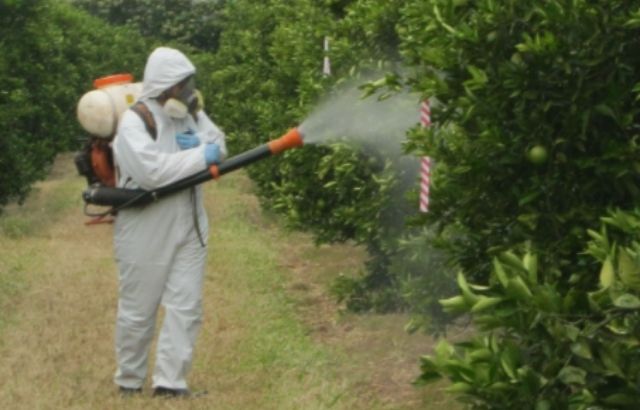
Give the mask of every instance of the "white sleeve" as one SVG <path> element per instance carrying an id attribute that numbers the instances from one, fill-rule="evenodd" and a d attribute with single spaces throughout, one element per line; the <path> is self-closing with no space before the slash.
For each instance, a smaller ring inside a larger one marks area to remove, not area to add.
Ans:
<path id="1" fill-rule="evenodd" d="M 123 116 L 113 146 L 115 159 L 121 174 L 130 177 L 141 188 L 148 190 L 164 186 L 206 169 L 203 144 L 196 148 L 172 153 L 162 152 L 146 130 L 144 123 L 133 111 L 129 110 Z"/>
<path id="2" fill-rule="evenodd" d="M 203 111 L 198 111 L 198 135 L 203 144 L 212 143 L 219 145 L 221 152 L 223 159 L 228 155 L 225 139 L 226 137 L 224 133 Z"/>

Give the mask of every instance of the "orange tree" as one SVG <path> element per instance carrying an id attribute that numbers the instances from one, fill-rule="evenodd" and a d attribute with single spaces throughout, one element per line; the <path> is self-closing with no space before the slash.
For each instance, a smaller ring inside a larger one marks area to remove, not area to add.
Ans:
<path id="1" fill-rule="evenodd" d="M 396 27 L 403 9 L 410 1 L 389 2 L 384 0 L 266 1 L 259 4 L 246 0 L 225 3 L 222 13 L 220 42 L 216 54 L 209 60 L 210 74 L 203 69 L 198 81 L 206 86 L 208 108 L 214 118 L 228 133 L 231 148 L 237 152 L 250 148 L 296 125 L 310 113 L 321 95 L 334 92 L 334 85 L 345 81 L 366 82 L 358 76 L 377 67 L 398 67 L 400 39 Z M 396 169 L 387 162 L 385 152 L 364 152 L 342 144 L 310 146 L 252 166 L 247 170 L 256 183 L 263 204 L 285 215 L 292 226 L 312 231 L 319 242 L 353 240 L 365 246 L 370 256 L 362 277 L 341 279 L 332 287 L 338 297 L 345 300 L 348 307 L 355 310 L 375 309 L 381 311 L 407 308 L 429 317 L 442 313 L 436 298 L 451 291 L 452 282 L 441 254 L 426 242 L 430 235 L 412 234 L 405 237 L 403 219 L 417 209 L 407 203 L 403 193 L 415 183 L 415 176 L 407 175 L 401 178 Z M 325 35 L 331 38 L 332 76 L 322 76 L 323 42 Z M 416 94 L 416 123 L 418 118 L 418 95 Z M 392 81 L 398 75 L 388 75 Z"/>
<path id="2" fill-rule="evenodd" d="M 241 0 L 227 3 L 223 12 L 222 33 L 209 84 L 213 92 L 211 112 L 229 134 L 232 147 L 237 150 L 248 149 L 273 137 L 302 121 L 322 95 L 331 91 L 336 82 L 353 78 L 397 50 L 394 25 L 398 12 L 397 6 L 384 1 L 296 1 L 272 0 L 260 3 Z M 256 183 L 264 204 L 284 214 L 292 226 L 312 231 L 319 242 L 353 240 L 366 246 L 371 256 L 366 273 L 361 280 L 343 281 L 334 287 L 353 309 L 391 309 L 403 304 L 389 270 L 392 252 L 400 230 L 388 215 L 398 209 L 391 196 L 396 179 L 382 152 L 366 154 L 343 144 L 318 146 L 310 146 L 252 166 L 248 171 Z M 323 42 L 325 36 L 331 37 L 332 76 L 324 78 L 322 74 Z"/>
<path id="3" fill-rule="evenodd" d="M 448 312 L 469 314 L 479 332 L 472 338 L 452 345 L 442 340 L 431 355 L 422 357 L 422 373 L 418 384 L 428 383 L 446 376 L 452 383 L 448 389 L 474 409 L 507 409 L 520 408 L 540 410 L 561 409 L 636 409 L 640 398 L 638 379 L 640 371 L 640 212 L 637 208 L 630 212 L 616 211 L 603 218 L 601 231 L 589 230 L 590 239 L 584 252 L 600 271 L 580 281 L 581 286 L 562 286 L 556 266 L 539 265 L 537 255 L 528 250 L 520 256 L 508 250 L 493 259 L 489 281 L 483 285 L 468 283 L 462 272 L 457 276 L 461 294 L 440 302 Z"/>
<path id="4" fill-rule="evenodd" d="M 412 150 L 435 156 L 437 162 L 432 209 L 426 222 L 441 228 L 442 236 L 458 262 L 474 279 L 486 277 L 490 269 L 485 257 L 528 240 L 544 261 L 552 264 L 565 274 L 588 272 L 594 268 L 578 256 L 584 239 L 584 228 L 596 226 L 599 217 L 611 205 L 628 207 L 639 201 L 637 123 L 640 106 L 637 101 L 640 62 L 635 2 L 588 1 L 510 2 L 500 5 L 490 0 L 477 2 L 436 0 L 427 2 L 413 2 L 404 8 L 400 25 L 402 55 L 419 72 L 408 81 L 425 96 L 434 97 L 433 116 L 436 124 L 427 131 L 416 129 L 412 134 Z M 533 159 L 531 151 L 545 154 Z"/>
<path id="5" fill-rule="evenodd" d="M 422 221 L 437 229 L 436 243 L 444 248 L 462 270 L 457 278 L 461 294 L 440 302 L 448 312 L 471 314 L 480 335 L 452 346 L 443 342 L 433 356 L 423 358 L 423 382 L 445 375 L 455 383 L 450 387 L 475 409 L 587 409 L 636 408 L 639 398 L 637 358 L 639 334 L 638 315 L 638 212 L 617 213 L 604 219 L 607 231 L 596 232 L 601 217 L 612 207 L 631 209 L 638 204 L 638 126 L 640 79 L 640 1 L 491 1 L 432 0 L 405 5 L 400 25 L 402 56 L 418 70 L 407 82 L 433 101 L 434 128 L 412 131 L 410 149 L 436 157 L 432 212 Z M 585 252 L 589 228 L 592 239 Z"/>
<path id="6" fill-rule="evenodd" d="M 33 181 L 44 176 L 48 166 L 58 152 L 76 148 L 80 132 L 75 115 L 75 108 L 79 97 L 91 87 L 94 78 L 117 71 L 130 71 L 138 75 L 147 53 L 147 46 L 144 40 L 133 37 L 131 31 L 111 28 L 102 22 L 72 8 L 64 3 L 45 0 L 0 0 L 0 99 L 0 123 L 4 125 L 3 135 L 0 139 L 0 207 L 13 199 L 23 199 Z"/>
<path id="7" fill-rule="evenodd" d="M 220 30 L 220 14 L 225 4 L 225 0 L 165 0 L 161 1 L 153 0 L 70 0 L 73 4 L 106 21 L 113 25 L 132 28 L 145 37 L 161 41 L 179 42 L 183 45 L 189 45 L 202 50 L 213 51 L 217 49 Z"/>

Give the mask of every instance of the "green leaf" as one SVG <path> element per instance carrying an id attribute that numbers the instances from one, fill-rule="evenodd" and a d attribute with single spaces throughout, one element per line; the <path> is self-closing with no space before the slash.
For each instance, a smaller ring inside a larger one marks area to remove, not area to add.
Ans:
<path id="1" fill-rule="evenodd" d="M 471 65 L 470 64 L 467 68 L 472 77 L 472 79 L 465 81 L 464 85 L 470 88 L 470 89 L 475 90 L 479 89 L 485 86 L 488 81 L 488 78 L 486 74 L 483 70 Z"/>
<path id="2" fill-rule="evenodd" d="M 438 301 L 443 308 L 444 311 L 448 313 L 459 313 L 466 312 L 471 304 L 467 304 L 466 299 L 462 295 L 458 295 L 447 299 L 441 299 Z"/>
<path id="3" fill-rule="evenodd" d="M 467 383 L 463 382 L 456 382 L 447 387 L 445 390 L 452 393 L 467 393 L 472 391 L 474 387 Z"/>
<path id="4" fill-rule="evenodd" d="M 614 320 L 606 326 L 610 331 L 617 335 L 624 336 L 629 335 L 630 331 L 629 327 L 624 321 L 617 319 L 615 320 Z"/>
<path id="5" fill-rule="evenodd" d="M 537 190 L 539 191 L 534 191 L 523 197 L 519 200 L 518 205 L 522 207 L 523 206 L 533 201 L 537 198 L 542 194 L 542 191 Z"/>
<path id="6" fill-rule="evenodd" d="M 515 270 L 525 273 L 527 272 L 525 267 L 523 263 L 512 251 L 507 251 L 502 253 L 499 257 L 501 262 Z"/>
<path id="7" fill-rule="evenodd" d="M 503 391 L 510 389 L 511 385 L 509 383 L 501 382 L 495 382 L 488 386 L 488 388 L 492 390 Z"/>
<path id="8" fill-rule="evenodd" d="M 600 312 L 611 304 L 610 294 L 607 288 L 602 288 L 598 290 L 593 292 L 589 292 L 587 295 L 589 304 L 591 309 L 596 312 Z"/>
<path id="9" fill-rule="evenodd" d="M 608 396 L 603 399 L 604 403 L 612 405 L 620 405 L 624 406 L 633 405 L 638 405 L 638 396 L 629 394 L 621 393 L 615 393 Z"/>
<path id="10" fill-rule="evenodd" d="M 632 257 L 625 248 L 620 248 L 618 254 L 618 273 L 622 282 L 630 288 L 634 290 L 640 290 L 640 266 L 635 258 Z"/>
<path id="11" fill-rule="evenodd" d="M 480 348 L 473 350 L 469 355 L 469 359 L 473 362 L 482 361 L 486 361 L 490 360 L 493 356 L 493 354 L 490 349 L 484 348 Z"/>
<path id="12" fill-rule="evenodd" d="M 592 353 L 588 343 L 584 340 L 580 340 L 576 342 L 571 344 L 571 352 L 578 356 L 587 359 L 592 359 L 593 357 Z"/>
<path id="13" fill-rule="evenodd" d="M 617 364 L 618 359 L 614 350 L 612 347 L 605 345 L 601 345 L 598 351 L 598 355 L 602 363 L 607 370 L 612 374 L 622 377 L 624 377 L 624 374 L 618 363 Z"/>
<path id="14" fill-rule="evenodd" d="M 436 4 L 433 7 L 433 11 L 437 21 L 449 32 L 454 35 L 459 36 L 460 34 L 451 26 L 445 22 L 440 13 L 440 11 Z"/>
<path id="15" fill-rule="evenodd" d="M 472 312 L 476 313 L 494 306 L 503 301 L 503 299 L 498 297 L 492 297 L 480 296 L 478 300 L 471 309 L 471 313 Z"/>
<path id="16" fill-rule="evenodd" d="M 465 301 L 470 304 L 474 304 L 478 301 L 479 297 L 472 292 L 469 287 L 465 277 L 462 272 L 458 272 L 457 279 L 457 283 L 463 294 Z"/>
<path id="17" fill-rule="evenodd" d="M 486 291 L 490 289 L 492 287 L 483 285 L 469 283 L 470 290 L 471 289 L 478 291 Z"/>
<path id="18" fill-rule="evenodd" d="M 535 410 L 550 410 L 552 409 L 551 404 L 548 400 L 540 400 L 542 401 L 538 401 L 536 404 Z"/>
<path id="19" fill-rule="evenodd" d="M 512 380 L 516 380 L 516 362 L 515 353 L 514 349 L 505 349 L 502 353 L 500 357 L 500 362 L 501 366 L 504 371 Z"/>
<path id="20" fill-rule="evenodd" d="M 503 357 L 499 360 L 503 369 L 510 379 L 514 380 L 516 376 L 514 370 L 511 366 L 509 362 Z"/>
<path id="21" fill-rule="evenodd" d="M 577 341 L 578 338 L 580 334 L 580 329 L 573 325 L 569 324 L 565 325 L 564 325 L 563 329 L 565 333 L 566 336 L 573 342 Z"/>
<path id="22" fill-rule="evenodd" d="M 514 298 L 524 302 L 528 302 L 533 296 L 532 292 L 521 277 L 517 276 L 509 280 L 508 283 L 507 290 L 508 294 Z"/>
<path id="23" fill-rule="evenodd" d="M 450 358 L 454 351 L 453 347 L 445 340 L 441 339 L 436 346 L 435 350 L 436 356 L 436 360 L 439 364 Z"/>
<path id="24" fill-rule="evenodd" d="M 508 278 L 504 268 L 501 263 L 498 259 L 494 257 L 493 260 L 494 272 L 500 283 L 504 288 L 506 288 L 508 284 Z"/>
<path id="25" fill-rule="evenodd" d="M 595 111 L 605 116 L 607 116 L 613 119 L 617 119 L 615 112 L 610 107 L 605 104 L 600 104 L 595 107 Z"/>
<path id="26" fill-rule="evenodd" d="M 611 286 L 615 281 L 615 275 L 614 271 L 613 264 L 610 257 L 607 257 L 602 266 L 600 274 L 600 284 L 603 288 L 607 288 Z"/>
<path id="27" fill-rule="evenodd" d="M 640 309 L 640 299 L 633 295 L 626 293 L 617 297 L 613 302 L 614 306 L 625 309 L 635 310 L 636 309 Z"/>
<path id="28" fill-rule="evenodd" d="M 450 378 L 454 379 L 463 379 L 468 382 L 473 382 L 475 378 L 476 374 L 476 370 L 463 360 L 457 359 L 451 359 L 444 362 L 443 366 L 450 374 Z"/>
<path id="29" fill-rule="evenodd" d="M 566 366 L 562 368 L 558 374 L 558 377 L 560 381 L 567 385 L 584 385 L 586 382 L 586 378 L 587 372 L 580 368 L 573 366 Z"/>
<path id="30" fill-rule="evenodd" d="M 529 252 L 527 252 L 523 259 L 523 263 L 528 273 L 529 281 L 534 284 L 538 282 L 538 264 L 536 255 Z"/>
<path id="31" fill-rule="evenodd" d="M 541 287 L 535 292 L 534 297 L 535 302 L 537 306 L 541 311 L 548 312 L 554 312 L 559 313 L 562 308 L 562 304 L 561 297 L 557 290 L 549 286 L 544 286 L 546 287 Z"/>
<path id="32" fill-rule="evenodd" d="M 606 241 L 606 237 L 602 235 L 602 234 L 591 229 L 587 229 L 587 232 L 590 237 L 595 241 L 605 243 Z"/>
<path id="33" fill-rule="evenodd" d="M 424 370 L 436 370 L 438 367 L 434 360 L 433 356 L 423 355 L 425 356 L 421 356 L 420 360 L 421 364 L 421 368 Z"/>
<path id="34" fill-rule="evenodd" d="M 494 333 L 490 333 L 490 335 L 488 339 L 488 345 L 491 351 L 494 352 L 498 352 L 501 350 L 500 345 L 500 341 L 498 335 Z"/>
<path id="35" fill-rule="evenodd" d="M 433 382 L 442 378 L 442 374 L 440 373 L 438 365 L 434 361 L 432 357 L 428 356 L 422 356 L 421 359 L 421 374 L 415 384 L 424 385 Z"/>
<path id="36" fill-rule="evenodd" d="M 636 95 L 636 101 L 640 100 L 640 83 L 636 83 L 632 90 Z"/>
<path id="37" fill-rule="evenodd" d="M 635 29 L 640 28 L 640 18 L 636 16 L 628 20 L 624 25 L 625 27 L 631 29 Z"/>

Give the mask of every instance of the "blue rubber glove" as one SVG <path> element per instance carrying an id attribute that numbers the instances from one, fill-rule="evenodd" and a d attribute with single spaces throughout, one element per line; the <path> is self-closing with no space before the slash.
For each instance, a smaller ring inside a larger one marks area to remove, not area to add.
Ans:
<path id="1" fill-rule="evenodd" d="M 200 145 L 200 139 L 196 135 L 191 132 L 187 132 L 185 133 L 180 133 L 176 135 L 176 140 L 181 149 L 184 150 L 194 148 Z"/>
<path id="2" fill-rule="evenodd" d="M 220 146 L 214 143 L 210 143 L 205 146 L 204 154 L 206 165 L 209 166 L 213 164 L 220 164 Z"/>

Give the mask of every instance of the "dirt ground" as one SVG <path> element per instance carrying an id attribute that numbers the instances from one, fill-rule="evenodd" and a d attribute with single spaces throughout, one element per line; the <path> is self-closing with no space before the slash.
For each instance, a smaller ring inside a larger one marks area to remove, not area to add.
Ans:
<path id="1" fill-rule="evenodd" d="M 0 403 L 11 409 L 211 408 L 220 409 L 451 409 L 459 408 L 442 390 L 442 384 L 417 389 L 411 383 L 419 373 L 419 355 L 429 353 L 435 341 L 423 334 L 408 335 L 403 329 L 408 319 L 405 315 L 355 315 L 344 311 L 331 297 L 327 287 L 338 274 L 358 274 L 366 256 L 362 250 L 351 245 L 314 246 L 311 236 L 282 229 L 277 217 L 261 212 L 250 181 L 241 171 L 206 186 L 206 199 L 212 227 L 208 274 L 204 285 L 205 321 L 199 340 L 190 380 L 193 390 L 206 390 L 210 393 L 198 399 L 166 401 L 151 398 L 148 384 L 142 397 L 124 399 L 118 395 L 112 381 L 114 366 L 113 330 L 117 299 L 117 271 L 112 255 L 112 228 L 108 225 L 84 227 L 79 196 L 85 182 L 74 174 L 70 155 L 60 156 L 48 179 L 40 183 L 23 207 L 10 206 L 0 218 L 0 337 Z"/>

